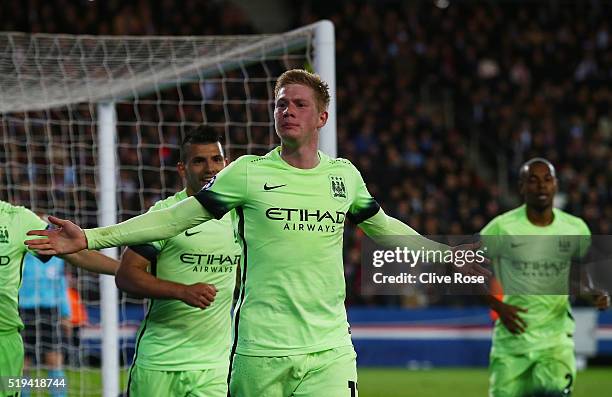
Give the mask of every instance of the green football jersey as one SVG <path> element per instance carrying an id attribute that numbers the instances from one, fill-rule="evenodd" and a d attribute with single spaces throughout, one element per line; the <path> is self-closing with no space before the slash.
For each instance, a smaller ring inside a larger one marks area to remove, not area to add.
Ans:
<path id="1" fill-rule="evenodd" d="M 482 239 L 488 255 L 492 260 L 496 276 L 502 285 L 505 303 L 525 308 L 528 312 L 519 314 L 527 323 L 526 331 L 519 335 L 512 335 L 498 319 L 495 325 L 493 340 L 493 352 L 519 354 L 536 349 L 545 349 L 550 347 L 574 343 L 570 337 L 574 330 L 574 323 L 568 298 L 570 269 L 572 261 L 585 255 L 590 245 L 590 232 L 587 225 L 581 219 L 568 214 L 558 209 L 553 209 L 554 219 L 550 225 L 543 227 L 534 225 L 528 220 L 525 204 L 493 219 L 481 232 Z"/>
<path id="2" fill-rule="evenodd" d="M 320 163 L 313 169 L 298 169 L 286 163 L 280 156 L 280 147 L 263 156 L 242 156 L 218 174 L 216 179 L 195 196 L 206 209 L 218 218 L 234 207 L 238 217 L 238 230 L 244 254 L 240 299 L 235 314 L 235 334 L 236 352 L 243 355 L 262 356 L 281 356 L 311 353 L 352 344 L 344 305 L 345 289 L 343 258 L 343 234 L 345 217 L 351 218 L 357 224 L 376 214 L 381 209 L 368 192 L 360 173 L 348 160 L 331 158 L 319 151 Z"/>
<path id="3" fill-rule="evenodd" d="M 0 314 L 0 333 L 21 330 L 23 326 L 18 310 L 18 291 L 21 285 L 23 260 L 28 247 L 23 243 L 29 237 L 25 234 L 32 229 L 45 229 L 48 225 L 40 218 L 26 207 L 16 206 L 0 200 Z"/>
<path id="4" fill-rule="evenodd" d="M 218 291 L 213 303 L 204 310 L 190 306 L 179 300 L 150 299 L 148 312 L 139 329 L 135 357 L 136 364 L 144 369 L 171 371 L 187 371 L 229 367 L 229 352 L 231 344 L 231 309 L 236 278 L 236 269 L 241 261 L 241 248 L 235 237 L 230 213 L 220 219 L 201 224 L 167 240 L 152 243 L 149 247 L 153 248 L 152 255 L 143 253 L 144 246 L 131 247 L 151 261 L 151 273 L 161 279 L 186 284 L 201 282 L 215 285 Z M 166 208 L 188 197 L 184 190 L 156 203 L 149 211 Z"/>

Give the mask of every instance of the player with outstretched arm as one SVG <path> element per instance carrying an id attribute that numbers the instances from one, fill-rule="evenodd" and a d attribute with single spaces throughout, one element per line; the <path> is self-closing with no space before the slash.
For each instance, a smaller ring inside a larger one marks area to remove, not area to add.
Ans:
<path id="1" fill-rule="evenodd" d="M 171 237 L 210 219 L 219 218 L 234 208 L 238 217 L 238 231 L 243 249 L 240 298 L 235 312 L 230 393 L 234 397 L 319 396 L 352 397 L 357 395 L 356 355 L 353 348 L 344 304 L 345 292 L 342 251 L 344 222 L 347 217 L 372 238 L 392 235 L 412 238 L 415 248 L 445 249 L 449 247 L 427 240 L 407 225 L 385 214 L 369 193 L 359 171 L 348 160 L 331 158 L 318 150 L 319 130 L 327 123 L 329 98 L 328 86 L 318 76 L 303 70 L 290 70 L 280 76 L 275 87 L 275 128 L 282 145 L 263 156 L 246 155 L 236 160 L 217 175 L 202 191 L 168 209 L 145 214 L 118 225 L 84 231 L 69 221 L 55 219 L 61 228 L 58 232 L 40 231 L 31 232 L 46 238 L 29 241 L 29 245 L 42 253 L 73 252 L 83 249 L 141 243 Z M 474 266 L 472 272 L 487 274 L 485 268 Z"/>

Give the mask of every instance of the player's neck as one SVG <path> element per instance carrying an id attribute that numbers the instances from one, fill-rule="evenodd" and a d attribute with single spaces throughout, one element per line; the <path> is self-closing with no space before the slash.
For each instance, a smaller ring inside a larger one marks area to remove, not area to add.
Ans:
<path id="1" fill-rule="evenodd" d="M 316 167 L 320 161 L 317 150 L 317 142 L 310 142 L 306 144 L 298 145 L 291 145 L 283 142 L 281 145 L 281 151 L 280 155 L 283 160 L 290 165 L 296 168 L 305 169 L 311 169 Z"/>
<path id="2" fill-rule="evenodd" d="M 528 220 L 533 224 L 540 227 L 549 226 L 554 220 L 554 215 L 552 207 L 547 207 L 541 210 L 534 208 L 528 206 L 526 210 Z"/>

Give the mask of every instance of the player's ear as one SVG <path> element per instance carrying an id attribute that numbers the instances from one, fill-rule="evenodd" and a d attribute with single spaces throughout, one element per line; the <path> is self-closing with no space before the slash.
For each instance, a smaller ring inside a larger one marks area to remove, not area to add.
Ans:
<path id="1" fill-rule="evenodd" d="M 523 197 L 525 193 L 524 191 L 525 187 L 525 181 L 521 178 L 520 177 L 518 184 L 518 191 L 520 196 Z"/>
<path id="2" fill-rule="evenodd" d="M 177 171 L 181 177 L 182 178 L 184 178 L 186 174 L 186 169 L 185 164 L 181 161 L 180 160 L 177 164 Z"/>
<path id="3" fill-rule="evenodd" d="M 319 115 L 319 119 L 317 124 L 317 128 L 321 128 L 326 124 L 329 115 L 327 111 L 321 111 Z"/>

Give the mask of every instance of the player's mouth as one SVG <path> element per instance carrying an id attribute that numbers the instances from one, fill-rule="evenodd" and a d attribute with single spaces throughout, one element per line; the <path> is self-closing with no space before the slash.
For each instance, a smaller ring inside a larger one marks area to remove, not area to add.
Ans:
<path id="1" fill-rule="evenodd" d="M 298 128 L 299 126 L 299 124 L 291 123 L 282 123 L 281 126 L 284 129 Z"/>
<path id="2" fill-rule="evenodd" d="M 550 195 L 548 194 L 539 194 L 537 197 L 539 200 L 544 201 L 549 199 Z"/>

